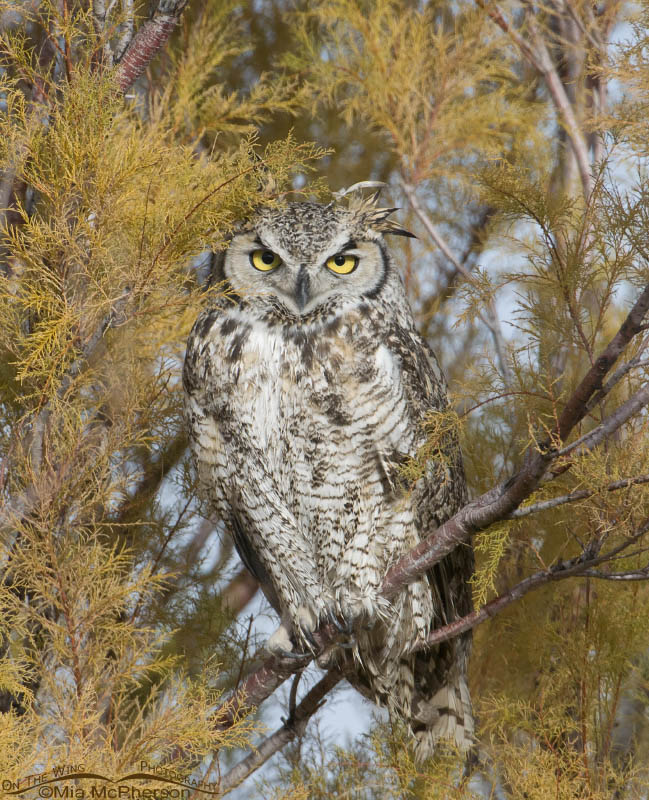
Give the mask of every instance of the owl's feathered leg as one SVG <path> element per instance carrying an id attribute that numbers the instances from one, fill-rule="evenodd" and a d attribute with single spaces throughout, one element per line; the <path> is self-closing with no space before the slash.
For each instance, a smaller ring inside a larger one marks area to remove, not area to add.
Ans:
<path id="1" fill-rule="evenodd" d="M 390 613 L 390 603 L 379 595 L 382 578 L 381 568 L 377 555 L 371 546 L 370 536 L 363 531 L 358 533 L 344 546 L 330 569 L 333 576 L 331 589 L 335 602 L 330 614 L 336 618 L 344 632 L 349 632 L 373 625 L 378 619 L 387 619 Z"/>
<path id="2" fill-rule="evenodd" d="M 249 537 L 241 523 L 240 519 L 233 515 L 230 521 L 230 527 L 236 548 L 242 561 L 250 572 L 257 578 L 264 594 L 272 606 L 281 617 L 281 624 L 268 639 L 266 646 L 271 653 L 280 657 L 289 657 L 293 655 L 292 651 L 294 644 L 298 637 L 291 635 L 296 625 L 302 637 L 309 645 L 315 649 L 316 643 L 312 633 L 317 626 L 318 620 L 312 611 L 305 606 L 298 606 L 294 621 L 286 610 L 282 610 L 282 602 L 265 567 L 256 551 L 252 548 Z"/>
<path id="3" fill-rule="evenodd" d="M 256 559 L 263 570 L 272 589 L 271 593 L 275 599 L 273 605 L 282 616 L 282 623 L 269 639 L 267 646 L 271 652 L 277 651 L 290 652 L 296 643 L 301 650 L 309 650 L 313 645 L 312 633 L 317 629 L 320 620 L 324 618 L 329 604 L 318 581 L 313 559 L 299 533 L 296 521 L 291 513 L 279 500 L 278 495 L 268 491 L 261 497 L 248 497 L 236 502 L 235 513 L 245 529 Z"/>

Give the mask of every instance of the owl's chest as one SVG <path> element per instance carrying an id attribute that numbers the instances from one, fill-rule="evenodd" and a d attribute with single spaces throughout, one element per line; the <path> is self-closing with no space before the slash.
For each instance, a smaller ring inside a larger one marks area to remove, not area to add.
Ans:
<path id="1" fill-rule="evenodd" d="M 372 358 L 372 353 L 360 354 L 345 342 L 331 338 L 323 340 L 302 332 L 291 333 L 260 328 L 250 330 L 242 346 L 239 360 L 224 377 L 245 418 L 243 422 L 254 432 L 254 438 L 264 446 L 279 454 L 288 448 L 309 450 L 309 442 L 315 439 L 318 429 L 332 436 L 353 422 L 355 401 L 361 388 L 358 376 L 359 369 L 365 358 Z"/>
<path id="2" fill-rule="evenodd" d="M 240 332 L 236 343 L 237 357 L 228 361 L 227 354 L 233 350 L 226 347 L 226 357 L 220 360 L 222 367 L 221 381 L 241 422 L 280 472 L 308 471 L 317 473 L 331 468 L 334 461 L 351 465 L 367 458 L 367 451 L 395 448 L 409 452 L 413 445 L 409 416 L 402 390 L 399 360 L 392 355 L 372 332 L 365 332 L 360 326 L 340 325 L 331 330 L 271 329 L 260 324 Z M 390 416 L 390 424 L 386 426 L 386 416 Z"/>

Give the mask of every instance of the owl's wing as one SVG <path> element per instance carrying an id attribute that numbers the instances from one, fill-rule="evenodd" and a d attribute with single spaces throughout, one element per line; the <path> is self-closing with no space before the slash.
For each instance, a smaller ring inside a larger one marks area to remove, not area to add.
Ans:
<path id="1" fill-rule="evenodd" d="M 189 338 L 184 368 L 185 408 L 191 447 L 195 455 L 202 492 L 211 502 L 232 534 L 244 563 L 260 581 L 271 603 L 294 618 L 300 618 L 304 608 L 316 619 L 325 611 L 326 601 L 318 581 L 315 561 L 309 544 L 299 530 L 294 514 L 288 507 L 269 467 L 268 458 L 245 416 L 245 401 L 234 377 L 229 372 L 228 352 L 221 336 L 210 336 L 213 325 L 222 322 L 218 308 L 206 311 L 199 317 Z"/>
<path id="2" fill-rule="evenodd" d="M 277 613 L 281 615 L 281 606 L 269 575 L 255 549 L 252 545 L 249 537 L 236 514 L 232 514 L 230 518 L 230 531 L 237 551 L 244 565 L 248 570 L 258 581 L 266 598 Z"/>
<path id="3" fill-rule="evenodd" d="M 428 463 L 423 475 L 416 483 L 411 498 L 417 528 L 422 539 L 432 534 L 434 530 L 453 515 L 467 500 L 466 484 L 458 438 L 455 431 L 449 430 L 443 436 L 436 450 L 436 455 Z M 448 402 L 446 382 L 435 356 L 429 346 L 415 330 L 396 327 L 390 332 L 388 347 L 400 358 L 403 389 L 407 397 L 413 423 L 421 427 L 420 446 L 424 445 L 427 437 L 423 424 L 426 415 L 436 411 L 442 412 L 448 410 Z M 441 598 L 442 617 L 437 624 L 442 624 L 470 612 L 472 605 L 470 588 L 467 583 L 474 570 L 473 548 L 469 545 L 460 545 L 428 572 L 428 578 L 434 590 Z"/>
<path id="4" fill-rule="evenodd" d="M 471 644 L 471 631 L 430 649 L 419 651 L 402 665 L 402 669 L 412 671 L 412 716 L 410 724 L 416 736 L 416 752 L 419 758 L 430 757 L 439 738 L 451 738 L 459 748 L 467 749 L 472 745 L 474 725 L 467 679 L 467 665 Z M 421 478 L 417 482 L 410 496 L 416 524 L 421 539 L 434 534 L 435 529 L 452 516 L 467 500 L 466 483 L 457 434 L 451 429 L 441 439 Z M 448 408 L 446 383 L 435 356 L 425 341 L 415 332 L 401 330 L 393 336 L 393 350 L 401 359 L 403 387 L 408 397 L 414 424 L 419 426 L 429 412 L 444 411 Z M 474 570 L 474 554 L 471 544 L 461 544 L 426 573 L 438 610 L 431 626 L 438 627 L 464 616 L 472 610 L 472 594 L 469 580 Z M 426 441 L 426 432 L 422 428 L 421 445 Z"/>

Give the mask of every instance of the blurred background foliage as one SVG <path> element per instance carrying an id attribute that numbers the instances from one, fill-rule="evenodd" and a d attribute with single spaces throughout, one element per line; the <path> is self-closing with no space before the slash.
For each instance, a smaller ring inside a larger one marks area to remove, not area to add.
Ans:
<path id="1" fill-rule="evenodd" d="M 417 239 L 392 242 L 417 319 L 449 377 L 473 496 L 511 475 L 526 446 L 551 429 L 563 402 L 618 328 L 638 290 L 649 282 L 649 210 L 646 179 L 649 133 L 649 5 L 618 0 L 487 3 L 391 0 L 258 0 L 244 4 L 219 0 L 189 3 L 171 40 L 124 95 L 116 89 L 113 65 L 152 9 L 134 0 L 0 0 L 0 210 L 3 235 L 0 268 L 0 474 L 3 581 L 0 587 L 0 778 L 14 780 L 64 761 L 122 775 L 142 757 L 213 782 L 259 738 L 263 709 L 224 732 L 211 718 L 220 697 L 256 664 L 265 629 L 256 584 L 238 563 L 230 541 L 196 496 L 183 426 L 180 371 L 188 329 L 211 293 L 209 265 L 236 223 L 258 205 L 314 196 L 321 199 L 360 180 L 386 181 L 385 195 Z M 649 681 L 648 592 L 645 582 L 581 580 L 545 585 L 475 631 L 471 689 L 479 727 L 476 757 L 464 767 L 448 752 L 423 771 L 414 767 L 404 733 L 377 718 L 361 740 L 345 743 L 342 730 L 323 735 L 315 721 L 286 747 L 257 789 L 249 782 L 240 797 L 635 798 L 647 795 Z M 621 543 L 648 516 L 646 481 L 608 492 L 610 483 L 649 474 L 646 412 L 641 411 L 594 450 L 575 447 L 562 456 L 530 504 L 584 489 L 586 497 L 502 522 L 476 537 L 478 565 L 473 588 L 478 605 L 602 535 Z M 593 407 L 573 439 L 586 435 L 648 380 L 641 336 L 623 356 L 628 368 Z M 619 573 L 644 566 L 642 543 L 614 565 Z"/>

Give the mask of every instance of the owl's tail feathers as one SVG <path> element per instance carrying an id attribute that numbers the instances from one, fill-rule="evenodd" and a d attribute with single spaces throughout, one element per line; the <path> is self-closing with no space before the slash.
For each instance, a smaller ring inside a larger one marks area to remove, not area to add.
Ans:
<path id="1" fill-rule="evenodd" d="M 420 763 L 431 757 L 434 753 L 438 742 L 445 739 L 453 747 L 463 752 L 469 751 L 474 744 L 474 722 L 468 685 L 464 673 L 455 672 L 448 676 L 449 682 L 438 690 L 432 698 L 425 698 L 421 695 L 413 697 L 411 726 L 415 735 L 415 760 Z"/>

